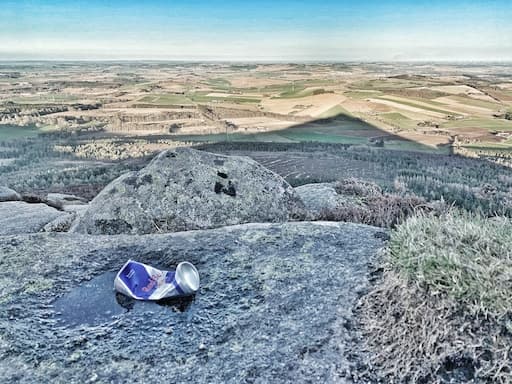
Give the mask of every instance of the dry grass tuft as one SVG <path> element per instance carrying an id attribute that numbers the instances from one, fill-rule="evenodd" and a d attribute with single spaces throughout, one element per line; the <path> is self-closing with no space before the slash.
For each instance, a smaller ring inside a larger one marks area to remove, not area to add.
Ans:
<path id="1" fill-rule="evenodd" d="M 373 363 L 384 382 L 420 384 L 437 383 L 510 383 L 512 375 L 512 333 L 507 327 L 506 320 L 480 316 L 473 316 L 454 300 L 442 295 L 427 291 L 413 283 L 407 282 L 393 271 L 386 271 L 374 290 L 361 299 L 358 310 L 367 348 L 373 356 Z"/>
<path id="2" fill-rule="evenodd" d="M 495 218 L 489 219 L 467 213 L 450 212 L 439 216 L 420 214 L 410 218 L 392 232 L 388 253 L 388 261 L 384 274 L 373 290 L 361 299 L 358 309 L 368 348 L 375 358 L 375 365 L 386 382 L 407 383 L 512 383 L 512 256 L 512 223 L 509 219 Z"/>
<path id="3" fill-rule="evenodd" d="M 347 179 L 338 181 L 335 186 L 336 192 L 342 195 L 356 196 L 365 198 L 372 197 L 381 197 L 383 194 L 382 188 L 376 184 L 372 182 L 358 179 L 354 178 L 349 178 Z"/>

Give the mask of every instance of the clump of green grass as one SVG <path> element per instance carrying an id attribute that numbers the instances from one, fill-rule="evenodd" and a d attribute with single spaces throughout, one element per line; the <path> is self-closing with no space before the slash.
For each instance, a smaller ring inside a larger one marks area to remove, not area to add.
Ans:
<path id="1" fill-rule="evenodd" d="M 445 294 L 463 304 L 476 314 L 501 316 L 512 312 L 512 221 L 502 218 L 484 218 L 478 215 L 466 213 L 452 212 L 437 217 L 421 214 L 411 217 L 393 232 L 389 245 L 390 262 L 404 277 L 435 293 Z"/>

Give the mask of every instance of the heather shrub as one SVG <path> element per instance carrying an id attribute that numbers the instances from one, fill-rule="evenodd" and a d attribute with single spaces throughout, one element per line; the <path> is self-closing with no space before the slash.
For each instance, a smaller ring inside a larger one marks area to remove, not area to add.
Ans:
<path id="1" fill-rule="evenodd" d="M 417 211 L 430 211 L 439 212 L 445 209 L 443 203 L 428 203 L 424 198 L 411 194 L 399 194 L 383 192 L 382 188 L 376 184 L 371 182 L 351 178 L 335 183 L 335 191 L 340 195 L 339 202 L 336 208 L 323 210 L 320 215 L 321 220 L 354 222 L 387 228 L 391 228 L 402 222 L 408 217 Z"/>

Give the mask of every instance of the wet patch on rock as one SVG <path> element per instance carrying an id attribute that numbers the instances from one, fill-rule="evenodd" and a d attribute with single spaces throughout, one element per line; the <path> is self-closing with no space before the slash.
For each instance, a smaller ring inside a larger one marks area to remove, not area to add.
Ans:
<path id="1" fill-rule="evenodd" d="M 117 303 L 113 287 L 113 283 L 116 273 L 114 272 L 108 272 L 81 284 L 70 292 L 59 298 L 53 304 L 55 312 L 56 311 L 59 324 L 74 326 L 83 324 L 86 325 L 97 325 L 106 322 L 112 321 L 114 316 L 120 315 L 128 311 L 125 308 Z"/>
<path id="2" fill-rule="evenodd" d="M 107 272 L 96 277 L 89 281 L 84 282 L 56 300 L 53 305 L 59 325 L 68 327 L 87 326 L 94 326 L 112 322 L 119 319 L 128 312 L 139 313 L 150 312 L 154 315 L 158 314 L 165 317 L 188 310 L 193 303 L 194 297 L 178 298 L 171 298 L 153 302 L 136 300 L 114 291 L 114 279 L 117 272 Z"/>
<path id="3" fill-rule="evenodd" d="M 381 229 L 350 223 L 300 223 L 248 224 L 209 230 L 142 236 L 93 236 L 65 233 L 0 236 L 0 370 L 3 382 L 146 382 L 158 372 L 158 381 L 229 383 L 254 382 L 291 382 L 352 383 L 350 371 L 357 371 L 358 362 L 351 358 L 354 340 L 358 340 L 357 329 L 346 326 L 355 320 L 352 310 L 360 293 L 368 287 L 369 266 L 384 243 L 373 235 Z M 134 259 L 162 269 L 172 269 L 181 261 L 188 260 L 197 267 L 201 277 L 201 288 L 191 304 L 163 306 L 153 303 L 118 301 L 112 289 L 114 274 L 128 259 Z"/>

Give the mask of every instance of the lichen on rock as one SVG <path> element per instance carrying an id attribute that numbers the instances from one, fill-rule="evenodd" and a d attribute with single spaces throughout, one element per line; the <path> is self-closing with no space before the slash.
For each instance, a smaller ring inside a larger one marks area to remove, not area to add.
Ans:
<path id="1" fill-rule="evenodd" d="M 304 205 L 294 190 L 284 179 L 251 159 L 244 157 L 219 155 L 187 148 L 180 148 L 162 152 L 152 160 L 150 164 L 141 170 L 123 175 L 107 186 L 92 202 L 73 228 L 71 232 L 94 234 L 145 234 L 214 228 L 251 222 L 283 222 L 303 219 L 307 216 Z"/>

